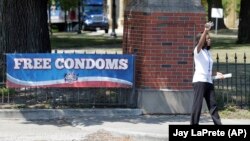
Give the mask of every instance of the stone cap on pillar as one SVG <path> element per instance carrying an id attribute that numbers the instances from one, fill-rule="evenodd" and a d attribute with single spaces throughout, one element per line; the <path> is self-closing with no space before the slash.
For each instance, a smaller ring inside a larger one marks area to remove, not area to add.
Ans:
<path id="1" fill-rule="evenodd" d="M 204 8 L 201 4 L 200 0 L 133 0 L 127 5 L 126 10 L 127 11 L 138 11 L 147 13 L 156 12 L 163 12 L 180 13 L 185 13 L 189 12 L 194 13 L 203 13 L 205 12 Z"/>

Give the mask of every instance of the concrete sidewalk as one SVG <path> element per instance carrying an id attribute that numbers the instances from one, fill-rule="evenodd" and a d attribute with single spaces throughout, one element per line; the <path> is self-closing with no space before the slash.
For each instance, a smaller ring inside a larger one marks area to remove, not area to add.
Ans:
<path id="1" fill-rule="evenodd" d="M 11 114 L 0 117 L 0 140 L 3 141 L 168 141 L 168 129 L 169 125 L 174 124 L 181 124 L 188 125 L 190 117 L 189 115 L 144 115 L 137 111 L 129 110 L 130 112 L 119 109 L 108 109 L 106 113 L 102 111 L 93 109 L 83 116 L 77 116 L 73 114 L 78 110 L 73 110 L 70 117 L 57 116 L 58 118 L 41 118 L 41 114 L 48 115 L 53 115 L 43 110 L 39 111 L 36 115 L 33 111 L 33 117 L 29 118 L 26 116 L 15 118 L 8 118 Z M 226 125 L 243 125 L 250 124 L 250 119 L 222 119 L 222 123 Z M 201 115 L 201 124 L 213 124 L 213 123 L 209 115 Z M 2 112 L 0 115 L 6 113 L 8 114 L 8 112 Z M 14 112 L 12 110 L 12 116 L 14 116 Z M 97 116 L 93 116 L 94 113 Z"/>
<path id="2" fill-rule="evenodd" d="M 117 117 L 103 117 L 102 119 L 90 118 L 81 118 L 70 120 L 70 124 L 83 130 L 95 130 L 95 131 L 99 130 L 103 130 L 108 131 L 113 134 L 128 137 L 133 141 L 168 141 L 168 133 L 169 125 L 173 124 L 174 125 L 178 124 L 183 125 L 189 125 L 190 115 L 142 115 L 140 116 L 131 116 L 123 117 L 125 116 Z M 222 123 L 225 125 L 243 125 L 250 124 L 250 119 L 222 119 Z M 212 121 L 208 115 L 202 115 L 200 123 L 202 125 L 213 125 Z"/>

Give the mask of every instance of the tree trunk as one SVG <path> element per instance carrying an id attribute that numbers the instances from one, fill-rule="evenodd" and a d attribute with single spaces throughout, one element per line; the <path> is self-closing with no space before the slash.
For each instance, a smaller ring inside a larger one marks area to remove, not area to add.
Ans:
<path id="1" fill-rule="evenodd" d="M 4 54 L 6 52 L 2 51 L 4 50 L 3 35 L 4 31 L 2 27 L 3 27 L 3 2 L 5 1 L 1 0 L 0 1 L 0 68 L 1 68 L 3 69 L 0 69 L 0 81 L 2 82 L 1 80 L 3 80 L 2 76 L 3 72 L 4 64 L 5 64 L 4 61 L 4 57 L 5 59 Z"/>
<path id="2" fill-rule="evenodd" d="M 250 1 L 248 0 L 241 0 L 241 5 L 239 17 L 239 22 L 238 35 L 238 39 L 237 43 L 250 43 L 250 11 L 249 7 L 250 5 Z"/>
<path id="3" fill-rule="evenodd" d="M 209 21 L 213 21 L 214 23 L 215 25 L 216 23 L 216 19 L 211 17 L 211 12 L 212 8 L 223 8 L 222 4 L 222 0 L 207 0 L 208 6 L 208 19 Z M 224 21 L 224 17 L 222 18 L 218 18 L 218 27 L 216 28 L 221 29 L 226 29 L 227 27 L 225 25 Z M 212 27 L 215 28 L 215 27 L 216 26 Z"/>
<path id="4" fill-rule="evenodd" d="M 0 35 L 2 38 L 0 45 L 0 52 L 3 53 L 42 53 L 51 52 L 49 33 L 47 19 L 47 0 L 1 0 L 2 5 L 0 8 L 2 14 L 1 17 L 0 28 L 2 31 L 2 35 Z"/>

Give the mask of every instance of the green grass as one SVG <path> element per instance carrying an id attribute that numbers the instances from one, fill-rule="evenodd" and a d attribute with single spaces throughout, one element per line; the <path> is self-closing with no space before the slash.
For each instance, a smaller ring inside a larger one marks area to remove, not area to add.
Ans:
<path id="1" fill-rule="evenodd" d="M 224 108 L 219 111 L 219 113 L 221 117 L 221 118 L 234 119 L 250 119 L 250 109 L 241 109 L 238 107 L 232 106 L 228 106 Z"/>
<path id="2" fill-rule="evenodd" d="M 218 55 L 220 63 L 221 62 L 226 62 L 226 55 L 227 53 L 229 63 L 234 63 L 235 61 L 235 55 L 237 58 L 237 62 L 239 63 L 243 63 L 244 61 L 244 55 L 249 56 L 250 56 L 250 44 L 237 44 L 237 31 L 233 30 L 219 30 L 216 36 L 213 30 L 210 35 L 211 35 L 212 39 L 212 48 L 211 50 L 214 61 L 216 61 L 217 55 Z M 250 63 L 250 59 L 246 59 L 246 63 Z"/>
<path id="3" fill-rule="evenodd" d="M 51 43 L 52 49 L 76 49 L 93 48 L 97 49 L 101 47 L 103 45 L 110 45 L 110 48 L 112 48 L 112 45 L 122 44 L 122 37 L 114 38 L 110 37 L 110 35 L 106 34 L 97 34 L 94 32 L 85 32 L 81 34 L 79 34 L 71 32 L 55 32 L 51 37 Z M 237 57 L 237 62 L 239 63 L 243 63 L 244 61 L 244 54 L 246 54 L 246 56 L 250 56 L 250 44 L 238 44 L 236 43 L 237 39 L 237 31 L 235 30 L 218 30 L 217 36 L 212 30 L 210 34 L 212 39 L 212 47 L 211 51 L 213 56 L 214 61 L 216 61 L 217 54 L 218 54 L 220 63 L 221 62 L 226 62 L 226 55 L 227 53 L 229 60 L 228 58 L 229 63 L 234 63 L 235 61 L 234 57 L 236 53 Z M 250 63 L 250 59 L 247 59 L 247 63 Z"/>
<path id="4" fill-rule="evenodd" d="M 89 47 L 96 48 L 97 48 L 103 45 L 109 45 L 122 44 L 122 40 L 121 37 L 115 38 L 110 37 L 110 36 L 105 34 L 101 34 L 95 35 L 95 33 L 87 32 L 85 32 L 81 34 L 73 33 L 53 33 L 51 36 L 51 45 L 52 49 L 81 49 Z"/>
<path id="5" fill-rule="evenodd" d="M 233 73 L 234 76 L 235 66 L 235 65 L 236 60 L 238 64 L 242 64 L 237 66 L 237 70 L 239 74 L 242 74 L 244 70 L 243 64 L 246 60 L 246 69 L 250 71 L 250 44 L 237 44 L 237 30 L 219 30 L 216 36 L 213 30 L 210 34 L 210 35 L 212 39 L 212 48 L 211 50 L 214 62 L 216 62 L 218 56 L 220 62 L 219 71 L 223 72 L 224 74 L 226 71 L 226 63 L 225 65 L 226 59 L 226 54 L 228 58 L 228 64 L 229 66 L 228 71 Z M 222 118 L 233 119 L 250 119 L 250 109 L 242 109 L 239 107 L 233 106 L 227 105 L 229 106 L 224 107 L 219 110 L 219 113 Z M 247 76 L 250 76 L 250 72 L 246 71 Z M 214 68 L 215 70 L 217 66 L 215 64 Z M 245 61 L 244 58 L 245 55 L 246 59 Z M 237 60 L 234 58 L 237 57 Z"/>

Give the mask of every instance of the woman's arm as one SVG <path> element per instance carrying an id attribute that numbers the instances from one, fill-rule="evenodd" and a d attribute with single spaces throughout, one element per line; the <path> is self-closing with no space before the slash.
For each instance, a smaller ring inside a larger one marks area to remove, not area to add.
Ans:
<path id="1" fill-rule="evenodd" d="M 197 45 L 197 52 L 199 53 L 203 46 L 205 42 L 206 38 L 206 36 L 213 25 L 213 22 L 209 22 L 205 24 L 205 28 L 201 36 Z"/>

